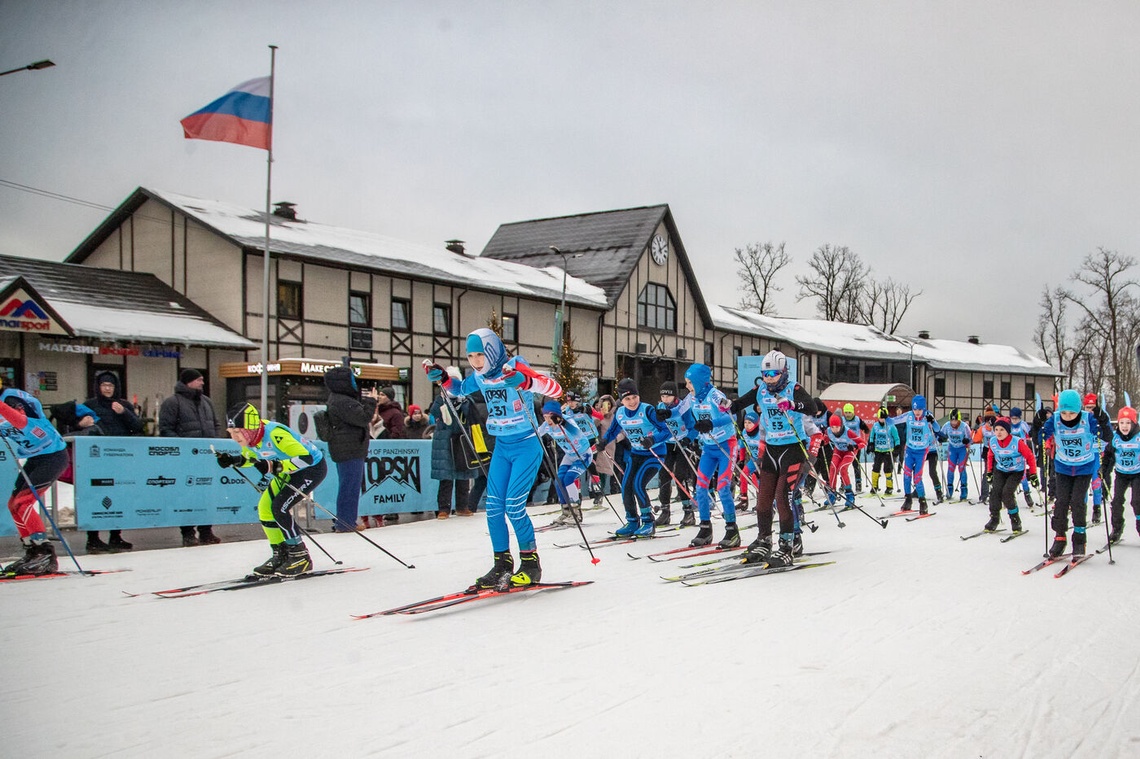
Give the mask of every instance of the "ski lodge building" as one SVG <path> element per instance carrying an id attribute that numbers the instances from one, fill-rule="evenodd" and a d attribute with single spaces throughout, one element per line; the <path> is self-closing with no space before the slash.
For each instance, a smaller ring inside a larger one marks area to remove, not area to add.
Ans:
<path id="1" fill-rule="evenodd" d="M 550 367 L 558 308 L 565 301 L 565 326 L 582 372 L 597 378 L 597 393 L 609 392 L 621 377 L 634 377 L 647 401 L 655 401 L 662 381 L 683 381 L 684 370 L 696 360 L 712 366 L 714 382 L 731 394 L 737 390 L 736 360 L 778 348 L 797 361 L 798 379 L 814 396 L 836 382 L 905 384 L 926 395 L 937 417 L 957 406 L 972 417 L 985 404 L 1032 407 L 1035 393 L 1051 397 L 1058 371 L 1011 346 L 942 339 L 894 337 L 869 326 L 759 315 L 706 302 L 668 204 L 502 224 L 479 256 L 469 254 L 457 240 L 436 248 L 301 219 L 291 203 L 279 203 L 270 218 L 270 416 L 287 419 L 286 407 L 323 398 L 322 372 L 345 356 L 367 369 L 366 382 L 393 385 L 402 404 L 427 404 L 433 392 L 419 365 L 427 357 L 465 369 L 464 344 L 467 332 L 497 321 L 507 346 L 543 370 Z M 199 369 L 207 378 L 207 391 L 220 410 L 238 398 L 256 398 L 261 362 L 264 211 L 139 187 L 60 264 L 0 256 L 0 313 L 7 314 L 12 299 L 38 303 L 44 311 L 75 314 L 56 335 L 21 327 L 21 320 L 0 316 L 0 368 L 8 382 L 37 391 L 46 404 L 88 397 L 95 371 L 117 370 L 129 396 L 169 396 L 182 368 Z M 191 315 L 217 339 L 202 340 L 202 326 L 146 331 L 169 317 Z M 96 301 L 114 313 L 78 312 L 69 305 Z M 40 382 L 43 372 L 55 372 L 55 383 Z"/>

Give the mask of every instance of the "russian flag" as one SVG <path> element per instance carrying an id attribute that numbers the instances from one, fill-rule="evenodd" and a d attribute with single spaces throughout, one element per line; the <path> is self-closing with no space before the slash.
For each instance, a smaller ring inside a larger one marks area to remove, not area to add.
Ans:
<path id="1" fill-rule="evenodd" d="M 267 150 L 271 150 L 271 120 L 270 77 L 261 77 L 244 82 L 206 106 L 181 120 L 185 138 L 190 139 L 199 139 L 235 143 Z"/>

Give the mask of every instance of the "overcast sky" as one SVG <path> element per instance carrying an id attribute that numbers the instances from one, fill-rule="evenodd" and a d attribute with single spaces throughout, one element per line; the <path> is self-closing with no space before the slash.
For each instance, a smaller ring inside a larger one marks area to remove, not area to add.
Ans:
<path id="1" fill-rule="evenodd" d="M 1085 255 L 1100 246 L 1137 256 L 1140 185 L 1140 2 L 1116 2 L 549 2 L 175 2 L 0 0 L 0 71 L 50 57 L 57 67 L 0 77 L 0 179 L 111 208 L 140 185 L 263 208 L 266 153 L 251 148 L 184 139 L 178 121 L 244 80 L 269 73 L 269 44 L 278 44 L 273 197 L 296 202 L 303 218 L 435 245 L 457 236 L 478 252 L 501 223 L 668 202 L 706 299 L 731 306 L 739 300 L 732 251 L 751 242 L 784 241 L 795 262 L 780 277 L 779 314 L 813 317 L 811 301 L 797 302 L 794 278 L 821 244 L 848 245 L 877 272 L 923 290 L 900 330 L 960 340 L 971 334 L 1031 350 L 1041 287 L 1064 283 Z M 58 260 L 70 253 L 106 216 L 106 211 L 0 185 L 0 252 Z"/>

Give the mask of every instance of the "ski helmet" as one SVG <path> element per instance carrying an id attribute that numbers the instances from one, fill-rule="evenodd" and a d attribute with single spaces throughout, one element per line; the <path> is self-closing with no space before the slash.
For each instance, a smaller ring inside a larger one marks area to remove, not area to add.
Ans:
<path id="1" fill-rule="evenodd" d="M 1081 398 L 1078 392 L 1072 389 L 1066 389 L 1060 393 L 1057 407 L 1059 412 L 1079 413 L 1081 410 Z"/>
<path id="2" fill-rule="evenodd" d="M 255 430 L 259 428 L 263 423 L 259 413 L 255 406 L 248 402 L 241 402 L 232 407 L 227 417 L 227 427 L 231 429 L 235 428 L 240 429 Z"/>
<path id="3" fill-rule="evenodd" d="M 925 411 L 927 408 L 926 400 L 924 396 L 920 395 L 915 395 L 912 400 L 912 411 Z"/>
<path id="4" fill-rule="evenodd" d="M 782 372 L 787 372 L 787 363 L 786 356 L 781 352 L 777 350 L 772 350 L 764 356 L 761 366 L 762 371 L 778 370 Z"/>

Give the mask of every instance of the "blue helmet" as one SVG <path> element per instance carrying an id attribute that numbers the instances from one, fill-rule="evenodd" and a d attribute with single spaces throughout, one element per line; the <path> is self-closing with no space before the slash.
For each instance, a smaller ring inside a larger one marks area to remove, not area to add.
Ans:
<path id="1" fill-rule="evenodd" d="M 693 363 L 685 373 L 685 378 L 691 382 L 695 392 L 699 392 L 708 386 L 711 380 L 711 371 L 709 367 L 701 363 Z"/>
<path id="2" fill-rule="evenodd" d="M 927 405 L 925 397 L 921 395 L 915 395 L 912 400 L 912 411 L 924 411 L 927 409 Z"/>
<path id="3" fill-rule="evenodd" d="M 507 349 L 497 334 L 488 328 L 481 328 L 469 333 L 466 342 L 466 353 L 482 353 L 485 357 L 485 363 L 482 370 L 476 372 L 483 376 L 494 377 L 500 373 L 508 358 Z"/>

